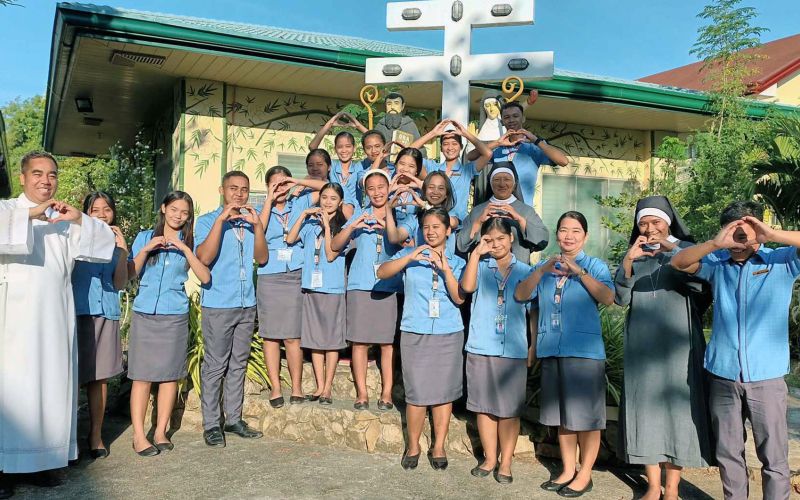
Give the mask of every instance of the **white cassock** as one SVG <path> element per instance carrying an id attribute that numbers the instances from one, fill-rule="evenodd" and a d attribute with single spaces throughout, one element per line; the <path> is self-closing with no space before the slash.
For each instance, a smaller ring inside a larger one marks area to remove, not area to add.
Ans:
<path id="1" fill-rule="evenodd" d="M 75 261 L 110 262 L 115 246 L 114 234 L 106 224 L 83 214 L 81 225 L 64 222 L 54 223 L 29 219 L 28 208 L 37 206 L 23 195 L 13 200 L 0 200 L 0 470 L 9 473 L 24 473 L 65 467 L 69 460 L 77 459 L 77 347 L 75 337 L 76 324 L 71 282 L 71 274 Z"/>

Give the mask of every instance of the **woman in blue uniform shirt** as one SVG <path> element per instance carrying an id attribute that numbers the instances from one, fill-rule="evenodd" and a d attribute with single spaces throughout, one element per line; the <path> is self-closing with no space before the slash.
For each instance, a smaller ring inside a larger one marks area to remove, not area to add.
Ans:
<path id="1" fill-rule="evenodd" d="M 290 229 L 296 222 L 302 211 L 310 207 L 311 193 L 304 194 L 299 197 L 290 197 L 287 192 L 291 184 L 291 173 L 286 167 L 275 166 L 266 171 L 265 180 L 268 187 L 268 194 L 260 215 L 265 231 L 269 256 L 266 264 L 257 269 L 257 291 L 259 327 L 259 335 L 263 340 L 263 350 L 269 378 L 273 382 L 270 398 L 270 405 L 277 408 L 284 405 L 280 382 L 280 342 L 284 344 L 291 383 L 290 404 L 303 403 L 302 380 L 303 353 L 300 344 L 300 332 L 302 305 L 301 282 L 301 269 L 304 263 L 303 249 L 300 244 L 290 245 L 285 241 Z"/>
<path id="2" fill-rule="evenodd" d="M 72 283 L 76 314 L 78 355 L 79 384 L 86 386 L 90 420 L 90 428 L 87 442 L 91 458 L 105 458 L 109 454 L 103 443 L 101 432 L 106 402 L 107 380 L 123 372 L 121 339 L 119 333 L 120 306 L 119 291 L 125 288 L 128 280 L 127 258 L 128 248 L 124 236 L 116 225 L 116 211 L 114 199 L 106 192 L 96 191 L 86 196 L 83 206 L 84 213 L 108 224 L 116 235 L 116 246 L 111 262 L 102 264 L 77 261 L 72 274 Z"/>
<path id="3" fill-rule="evenodd" d="M 588 223 L 580 212 L 569 211 L 558 219 L 556 233 L 560 254 L 537 265 L 532 273 L 516 287 L 515 296 L 518 300 L 537 299 L 539 315 L 536 353 L 542 364 L 540 403 L 540 424 L 558 427 L 559 441 L 563 470 L 559 476 L 542 484 L 542 488 L 549 491 L 557 491 L 560 496 L 574 498 L 592 489 L 591 472 L 600 447 L 600 431 L 606 427 L 606 406 L 605 355 L 598 304 L 611 305 L 614 300 L 614 287 L 608 266 L 600 259 L 586 255 L 583 249 L 588 237 Z M 580 471 L 576 473 L 576 450 L 580 447 Z"/>
<path id="4" fill-rule="evenodd" d="M 525 406 L 527 377 L 528 340 L 525 304 L 514 299 L 515 287 L 530 274 L 530 266 L 517 260 L 511 251 L 513 237 L 511 224 L 506 218 L 494 217 L 483 222 L 481 230 L 481 240 L 470 256 L 461 281 L 462 290 L 466 293 L 475 293 L 472 304 L 468 340 L 466 346 L 467 409 L 476 413 L 479 433 L 485 460 L 470 472 L 477 477 L 485 477 L 494 471 L 494 477 L 499 483 L 512 483 L 511 464 L 520 429 L 520 417 Z M 498 440 L 501 447 L 498 455 Z"/>
<path id="5" fill-rule="evenodd" d="M 380 364 L 382 388 L 377 408 L 387 410 L 393 407 L 392 399 L 394 342 L 397 323 L 398 304 L 397 293 L 402 291 L 402 280 L 399 275 L 387 280 L 376 279 L 376 270 L 380 264 L 390 259 L 401 248 L 388 242 L 386 237 L 385 224 L 387 218 L 389 177 L 383 170 L 374 169 L 367 172 L 364 181 L 369 204 L 360 214 L 351 218 L 340 233 L 333 239 L 332 246 L 334 250 L 342 251 L 351 239 L 355 242 L 356 252 L 349 270 L 347 289 L 347 317 L 346 338 L 352 345 L 352 368 L 357 393 L 354 409 L 365 409 L 369 407 L 366 379 L 368 358 L 368 349 L 371 344 L 379 344 L 381 351 Z"/>
<path id="6" fill-rule="evenodd" d="M 133 381 L 130 400 L 132 425 L 134 430 L 133 447 L 140 456 L 152 456 L 174 448 L 166 434 L 177 392 L 177 381 L 185 377 L 187 373 L 188 320 L 189 300 L 184 287 L 190 268 L 204 285 L 211 281 L 209 269 L 193 254 L 193 230 L 194 214 L 192 198 L 185 192 L 173 191 L 164 198 L 160 207 L 159 218 L 154 229 L 142 231 L 136 236 L 129 259 L 133 265 L 134 275 L 140 278 L 138 294 L 134 301 L 129 344 L 128 378 Z M 152 444 L 147 440 L 144 427 L 146 407 L 149 400 L 151 383 L 159 383 L 157 400 L 158 418 Z"/>
<path id="7" fill-rule="evenodd" d="M 435 470 L 444 470 L 448 464 L 445 447 L 453 401 L 462 396 L 463 358 L 463 324 L 459 308 L 465 299 L 458 282 L 465 264 L 464 260 L 447 250 L 446 241 L 451 231 L 448 212 L 438 207 L 424 211 L 421 217 L 425 244 L 415 248 L 406 248 L 395 255 L 392 260 L 381 265 L 377 272 L 378 279 L 386 280 L 403 272 L 405 297 L 401 325 L 401 358 L 406 399 L 406 416 L 408 424 L 408 446 L 400 464 L 407 470 L 417 467 L 420 451 L 420 438 L 428 405 L 432 408 L 435 440 L 428 454 L 431 465 Z"/>

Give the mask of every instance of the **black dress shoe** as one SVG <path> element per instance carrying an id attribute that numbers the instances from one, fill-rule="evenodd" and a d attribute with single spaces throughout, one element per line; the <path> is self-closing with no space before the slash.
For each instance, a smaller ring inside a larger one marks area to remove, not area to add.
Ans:
<path id="1" fill-rule="evenodd" d="M 353 406 L 355 410 L 365 410 L 369 409 L 369 403 L 366 401 L 356 401 Z"/>
<path id="2" fill-rule="evenodd" d="M 569 498 L 577 498 L 591 491 L 593 487 L 593 483 L 591 479 L 586 487 L 581 490 L 575 490 L 567 486 L 566 486 L 558 491 L 557 494 L 562 497 Z"/>
<path id="3" fill-rule="evenodd" d="M 240 420 L 234 424 L 226 424 L 224 428 L 225 432 L 229 432 L 243 438 L 261 438 L 264 434 L 261 432 L 250 428 L 248 424 L 244 420 Z"/>
<path id="4" fill-rule="evenodd" d="M 494 478 L 498 483 L 503 484 L 511 484 L 513 481 L 513 476 L 509 475 L 500 474 L 496 469 L 494 472 Z"/>
<path id="5" fill-rule="evenodd" d="M 540 485 L 540 488 L 547 491 L 556 492 L 565 487 L 569 484 L 569 482 L 565 483 L 558 483 L 552 480 L 548 480 Z"/>
<path id="6" fill-rule="evenodd" d="M 272 408 L 280 408 L 284 406 L 285 402 L 283 396 L 280 396 L 269 400 L 269 402 Z"/>
<path id="7" fill-rule="evenodd" d="M 434 470 L 443 470 L 447 469 L 448 465 L 448 461 L 447 457 L 433 457 L 432 452 L 428 452 L 428 456 L 430 464 Z"/>
<path id="8" fill-rule="evenodd" d="M 312 402 L 317 401 L 320 399 L 320 395 L 316 395 L 310 394 L 304 396 L 304 400 L 307 401 Z"/>
<path id="9" fill-rule="evenodd" d="M 225 447 L 226 444 L 224 435 L 221 430 L 219 426 L 217 426 L 210 429 L 204 431 L 203 435 L 205 442 L 208 446 L 221 447 Z"/>
<path id="10" fill-rule="evenodd" d="M 165 442 L 161 443 L 154 443 L 154 445 L 160 452 L 171 451 L 174 449 L 174 444 L 171 442 Z"/>
<path id="11" fill-rule="evenodd" d="M 13 484 L 3 472 L 0 472 L 0 499 L 6 499 L 11 498 L 14 494 L 14 489 Z"/>
<path id="12" fill-rule="evenodd" d="M 379 400 L 377 404 L 378 409 L 386 411 L 387 410 L 391 410 L 394 406 L 392 402 L 382 401 L 384 400 Z"/>
<path id="13" fill-rule="evenodd" d="M 401 466 L 406 470 L 410 470 L 415 469 L 418 465 L 420 454 L 414 456 L 410 456 L 406 452 L 401 459 Z"/>
<path id="14" fill-rule="evenodd" d="M 301 404 L 305 402 L 306 398 L 302 396 L 291 396 L 289 401 L 290 405 Z"/>
<path id="15" fill-rule="evenodd" d="M 140 451 L 136 451 L 137 454 L 142 457 L 152 457 L 158 455 L 161 451 L 156 447 L 152 445 Z M 134 450 L 135 452 L 135 446 L 132 446 Z"/>
<path id="16" fill-rule="evenodd" d="M 65 481 L 65 477 L 63 473 L 60 469 L 54 469 L 52 470 L 47 470 L 35 473 L 32 479 L 32 483 L 37 486 L 49 488 L 56 487 L 63 485 Z"/>
<path id="17" fill-rule="evenodd" d="M 471 475 L 481 478 L 489 476 L 492 472 L 492 470 L 487 470 L 480 467 L 484 464 L 480 464 L 472 469 L 471 471 Z"/>

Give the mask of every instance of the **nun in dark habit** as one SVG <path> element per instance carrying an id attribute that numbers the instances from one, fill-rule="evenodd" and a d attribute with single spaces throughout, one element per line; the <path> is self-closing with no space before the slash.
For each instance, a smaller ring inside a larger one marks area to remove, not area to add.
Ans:
<path id="1" fill-rule="evenodd" d="M 705 344 L 701 317 L 710 304 L 710 294 L 706 283 L 690 275 L 676 270 L 670 264 L 671 256 L 695 242 L 668 199 L 662 196 L 649 196 L 637 202 L 630 247 L 619 268 L 615 278 L 617 305 L 629 307 L 626 318 L 624 344 L 624 387 L 621 408 L 619 457 L 629 463 L 645 465 L 648 487 L 645 499 L 659 499 L 661 495 L 661 468 L 666 469 L 664 499 L 677 499 L 681 468 L 707 466 L 713 462 L 707 401 L 707 385 L 703 367 Z"/>

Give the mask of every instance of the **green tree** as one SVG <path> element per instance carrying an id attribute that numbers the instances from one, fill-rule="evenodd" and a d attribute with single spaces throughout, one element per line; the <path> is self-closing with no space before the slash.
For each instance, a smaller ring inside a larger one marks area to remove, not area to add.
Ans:
<path id="1" fill-rule="evenodd" d="M 754 165 L 754 175 L 756 179 L 755 192 L 776 217 L 777 221 L 783 228 L 792 229 L 800 229 L 800 116 L 787 116 L 775 119 L 771 130 L 772 140 L 767 150 L 768 158 Z"/>

